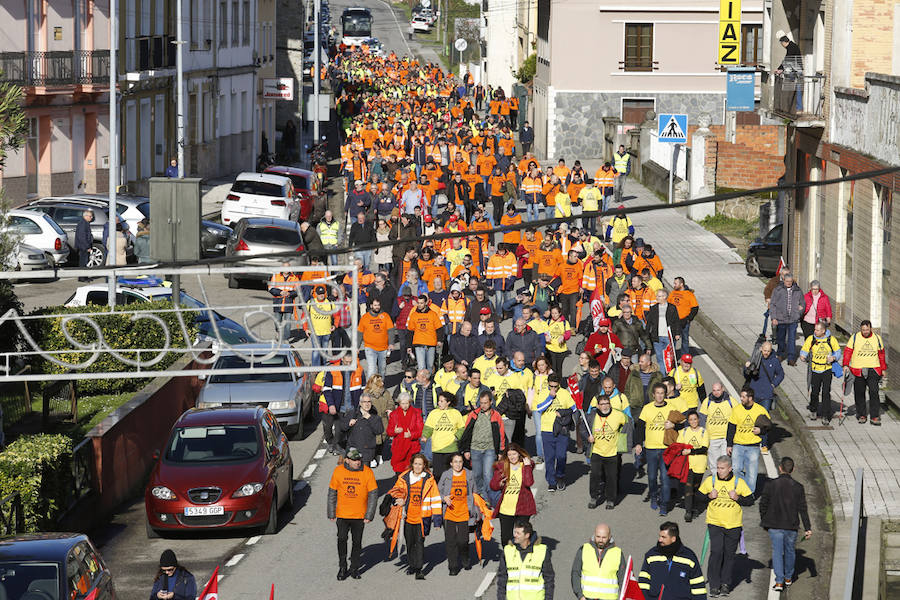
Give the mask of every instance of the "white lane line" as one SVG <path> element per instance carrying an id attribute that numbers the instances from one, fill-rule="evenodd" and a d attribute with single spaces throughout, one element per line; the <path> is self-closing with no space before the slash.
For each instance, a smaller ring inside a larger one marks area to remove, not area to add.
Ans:
<path id="1" fill-rule="evenodd" d="M 316 461 L 317 460 L 321 459 L 325 454 L 326 453 L 326 449 L 324 448 L 320 448 L 322 449 L 317 450 L 314 455 L 313 457 Z"/>
<path id="2" fill-rule="evenodd" d="M 305 479 L 310 477 L 315 471 L 318 465 L 316 464 L 310 464 L 303 473 L 302 476 Z"/>
<path id="3" fill-rule="evenodd" d="M 225 567 L 232 567 L 238 564 L 242 560 L 245 555 L 243 554 L 236 554 L 224 564 Z"/>
<path id="4" fill-rule="evenodd" d="M 494 578 L 496 575 L 496 571 L 489 571 L 485 576 L 481 583 L 477 589 L 474 595 L 475 598 L 481 598 L 485 593 L 492 583 Z"/>
<path id="5" fill-rule="evenodd" d="M 401 39 L 406 47 L 409 55 L 412 55 L 413 53 L 407 41 L 403 31 L 399 22 L 393 9 L 389 3 L 383 0 L 379 0 L 388 10 L 393 18 L 397 26 Z"/>
<path id="6" fill-rule="evenodd" d="M 218 574 L 217 577 L 217 583 L 221 581 L 224 577 L 224 575 L 222 574 Z"/>
<path id="7" fill-rule="evenodd" d="M 252 537 L 247 540 L 246 545 L 255 545 L 261 538 L 260 534 Z"/>

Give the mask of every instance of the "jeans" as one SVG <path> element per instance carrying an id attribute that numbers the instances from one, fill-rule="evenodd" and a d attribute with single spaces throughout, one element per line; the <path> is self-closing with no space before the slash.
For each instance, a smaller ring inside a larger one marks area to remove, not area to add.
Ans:
<path id="1" fill-rule="evenodd" d="M 711 439 L 708 449 L 708 465 L 709 469 L 712 473 L 716 473 L 716 467 L 718 458 L 724 455 L 727 455 L 727 440 L 724 438 Z"/>
<path id="2" fill-rule="evenodd" d="M 582 206 L 578 205 L 572 205 L 571 210 L 573 217 L 582 215 Z M 580 228 L 581 226 L 582 219 L 572 220 L 571 226 L 576 226 Z"/>
<path id="3" fill-rule="evenodd" d="M 604 188 L 604 192 L 601 207 L 601 211 L 606 212 L 609 208 L 610 200 L 613 195 L 612 188 Z"/>
<path id="4" fill-rule="evenodd" d="M 540 206 L 532 202 L 525 202 L 526 214 L 526 218 L 528 221 L 537 220 L 539 219 L 539 212 Z"/>
<path id="5" fill-rule="evenodd" d="M 787 356 L 788 360 L 796 361 L 798 355 L 798 351 L 796 345 L 796 335 L 798 324 L 797 322 L 789 323 L 785 323 L 779 322 L 776 328 L 776 337 L 778 348 L 778 354 L 781 356 Z"/>
<path id="6" fill-rule="evenodd" d="M 332 266 L 336 266 L 340 257 L 343 255 L 339 255 L 333 252 L 338 246 L 325 245 L 324 247 L 325 251 L 330 253 L 327 256 L 327 260 L 328 264 Z"/>
<path id="7" fill-rule="evenodd" d="M 329 347 L 330 335 L 314 335 L 312 337 L 313 345 L 314 349 L 312 353 L 312 366 L 324 366 L 328 362 L 319 349 L 324 349 Z"/>
<path id="8" fill-rule="evenodd" d="M 776 583 L 784 583 L 786 579 L 794 579 L 795 555 L 795 545 L 798 533 L 796 530 L 773 529 L 768 530 L 772 546 L 772 566 L 774 573 Z"/>
<path id="9" fill-rule="evenodd" d="M 665 365 L 664 354 L 665 350 L 669 343 L 668 336 L 660 336 L 653 340 L 654 351 L 659 365 L 662 371 L 666 371 Z"/>
<path id="10" fill-rule="evenodd" d="M 430 438 L 420 444 L 421 453 L 427 458 L 430 463 L 433 458 L 432 449 L 432 445 Z"/>
<path id="11" fill-rule="evenodd" d="M 513 312 L 513 319 L 516 320 L 522 318 L 523 310 L 523 304 L 518 301 L 516 297 L 512 297 L 504 301 L 501 308 L 503 312 Z"/>
<path id="12" fill-rule="evenodd" d="M 626 178 L 627 177 L 625 174 L 621 174 L 615 178 L 614 183 L 614 195 L 616 203 L 621 203 L 623 198 Z"/>
<path id="13" fill-rule="evenodd" d="M 543 449 L 545 453 L 545 473 L 548 486 L 555 487 L 558 481 L 565 483 L 565 475 L 567 456 L 567 451 L 569 439 L 568 435 L 563 435 L 555 436 L 552 432 L 544 431 L 540 433 L 543 440 Z"/>
<path id="14" fill-rule="evenodd" d="M 384 376 L 386 371 L 386 361 L 388 353 L 388 350 L 379 351 L 366 347 L 364 350 L 367 365 L 367 369 L 366 373 L 367 379 L 372 377 L 375 373 Z"/>
<path id="15" fill-rule="evenodd" d="M 425 369 L 432 370 L 435 358 L 435 346 L 426 346 L 418 345 L 414 347 L 418 370 Z"/>
<path id="16" fill-rule="evenodd" d="M 671 493 L 671 481 L 667 473 L 667 467 L 664 462 L 663 457 L 664 449 L 644 449 L 642 453 L 646 453 L 648 481 L 650 497 L 658 500 L 661 513 L 668 511 L 668 505 Z M 662 489 L 660 494 L 660 479 Z"/>
<path id="17" fill-rule="evenodd" d="M 352 544 L 350 556 L 350 570 L 354 571 L 360 568 L 360 560 L 362 548 L 362 538 L 364 526 L 364 519 L 354 519 L 336 518 L 337 530 L 337 544 L 338 550 L 339 568 L 343 569 L 347 569 L 347 551 L 348 533 L 352 539 Z"/>
<path id="18" fill-rule="evenodd" d="M 470 450 L 470 457 L 472 469 L 475 479 L 477 492 L 493 506 L 496 503 L 499 493 L 489 489 L 489 485 L 493 472 L 493 466 L 497 459 L 496 453 L 493 448 L 487 450 Z"/>
<path id="19" fill-rule="evenodd" d="M 544 459 L 543 440 L 541 429 L 541 413 L 534 411 L 532 417 L 535 430 L 535 439 L 536 455 Z"/>
<path id="20" fill-rule="evenodd" d="M 759 465 L 760 449 L 760 445 L 743 445 L 735 444 L 732 451 L 733 471 L 735 475 L 744 479 L 751 491 L 755 493 Z"/>
<path id="21" fill-rule="evenodd" d="M 511 299 L 514 299 L 512 290 L 494 290 L 494 309 L 501 319 L 503 314 L 503 307 L 506 302 Z"/>
<path id="22" fill-rule="evenodd" d="M 582 221 L 585 229 L 592 234 L 597 234 L 596 227 L 596 217 L 582 217 Z"/>
<path id="23" fill-rule="evenodd" d="M 374 251 L 372 250 L 356 250 L 355 253 L 362 261 L 364 269 L 370 269 L 370 267 Z"/>
<path id="24" fill-rule="evenodd" d="M 690 327 L 690 321 L 686 321 L 682 324 L 681 343 L 681 349 L 680 353 L 678 357 L 680 359 L 681 355 L 690 353 L 689 331 Z"/>
<path id="25" fill-rule="evenodd" d="M 709 540 L 709 556 L 707 568 L 707 574 L 710 590 L 717 589 L 724 584 L 731 588 L 732 584 L 733 569 L 735 554 L 741 537 L 742 527 L 737 527 L 728 529 L 713 525 L 708 525 Z"/>

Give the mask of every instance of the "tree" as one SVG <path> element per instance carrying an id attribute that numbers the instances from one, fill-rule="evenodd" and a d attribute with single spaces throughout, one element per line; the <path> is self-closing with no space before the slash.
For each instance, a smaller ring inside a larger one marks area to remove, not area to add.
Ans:
<path id="1" fill-rule="evenodd" d="M 515 76 L 521 83 L 526 84 L 532 81 L 536 72 L 536 54 L 532 53 L 528 58 L 526 58 L 519 70 L 515 74 Z"/>

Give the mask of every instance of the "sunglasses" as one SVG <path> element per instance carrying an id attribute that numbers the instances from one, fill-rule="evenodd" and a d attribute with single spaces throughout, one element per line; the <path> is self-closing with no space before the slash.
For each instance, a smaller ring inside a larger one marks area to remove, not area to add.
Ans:
<path id="1" fill-rule="evenodd" d="M 555 384 L 550 384 L 549 383 L 548 388 L 552 389 L 556 389 L 560 387 L 559 385 Z"/>

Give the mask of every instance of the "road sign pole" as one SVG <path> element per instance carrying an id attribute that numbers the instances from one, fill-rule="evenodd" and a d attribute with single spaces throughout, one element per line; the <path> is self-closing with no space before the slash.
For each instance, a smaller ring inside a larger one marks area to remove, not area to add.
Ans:
<path id="1" fill-rule="evenodd" d="M 672 204 L 674 200 L 673 196 L 674 182 L 674 174 L 676 166 L 676 156 L 678 144 L 672 144 L 672 157 L 670 165 L 669 175 L 668 198 L 668 203 Z"/>

